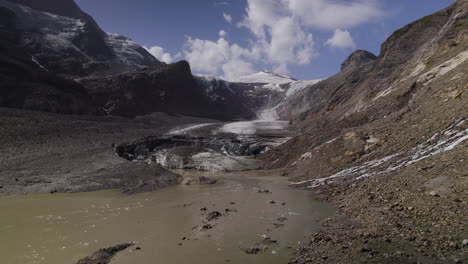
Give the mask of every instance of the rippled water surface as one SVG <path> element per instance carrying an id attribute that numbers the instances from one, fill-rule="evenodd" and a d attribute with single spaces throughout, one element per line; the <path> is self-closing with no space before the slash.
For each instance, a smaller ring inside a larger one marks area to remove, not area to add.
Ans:
<path id="1" fill-rule="evenodd" d="M 331 208 L 323 203 L 314 201 L 309 192 L 302 190 L 288 189 L 286 179 L 279 177 L 262 177 L 246 176 L 241 174 L 227 175 L 213 174 L 218 181 L 216 185 L 196 186 L 178 186 L 150 193 L 126 196 L 114 191 L 97 192 L 93 193 L 41 195 L 5 197 L 0 198 L 0 263 L 11 264 L 26 264 L 39 263 L 56 264 L 73 263 L 99 249 L 121 243 L 135 241 L 142 249 L 135 252 L 134 247 L 121 252 L 115 256 L 111 263 L 116 264 L 145 263 L 163 263 L 167 264 L 184 263 L 224 263 L 228 260 L 232 263 L 286 263 L 295 247 L 305 240 L 305 236 L 318 229 L 318 221 L 332 212 Z M 278 241 L 259 254 L 251 255 L 244 253 L 243 249 L 253 247 L 263 248 L 264 244 L 257 244 L 266 236 Z M 207 222 L 206 214 L 216 210 L 223 214 L 219 219 Z M 202 231 L 197 228 L 206 223 L 213 224 L 213 229 Z M 279 226 L 278 217 L 285 217 L 284 226 Z M 269 189 L 271 193 L 259 193 L 258 189 Z M 208 211 L 201 211 L 201 207 L 206 207 Z M 233 210 L 226 214 L 225 209 Z"/>

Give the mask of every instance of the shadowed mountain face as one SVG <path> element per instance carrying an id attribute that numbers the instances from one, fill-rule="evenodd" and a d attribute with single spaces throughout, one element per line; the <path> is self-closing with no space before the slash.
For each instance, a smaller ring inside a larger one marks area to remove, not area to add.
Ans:
<path id="1" fill-rule="evenodd" d="M 21 33 L 16 29 L 16 15 L 10 10 L 6 8 L 0 7 L 0 105 L 8 107 L 19 108 L 69 114 L 94 114 L 96 111 L 91 101 L 91 97 L 87 93 L 83 87 L 74 81 L 58 77 L 50 73 L 34 60 L 36 59 L 19 45 L 19 38 Z"/>
<path id="2" fill-rule="evenodd" d="M 246 119 L 255 118 L 255 104 L 252 98 L 247 96 L 241 89 L 233 90 L 228 87 L 229 83 L 219 81 L 226 84 L 212 83 L 192 76 L 189 64 L 184 61 L 156 68 L 133 71 L 104 77 L 90 78 L 84 78 L 79 81 L 89 92 L 97 104 L 108 114 L 132 117 L 157 112 L 175 113 L 193 116 L 200 116 L 226 120 L 239 118 Z"/>
<path id="3" fill-rule="evenodd" d="M 21 45 L 41 63 L 46 69 L 57 74 L 74 77 L 114 73 L 146 67 L 154 67 L 163 65 L 143 48 L 131 40 L 123 36 L 111 35 L 102 31 L 91 16 L 85 13 L 71 0 L 62 1 L 54 0 L 39 1 L 25 0 L 1 0 L 0 5 L 10 9 L 15 13 L 18 19 L 17 27 L 22 33 L 19 39 Z"/>

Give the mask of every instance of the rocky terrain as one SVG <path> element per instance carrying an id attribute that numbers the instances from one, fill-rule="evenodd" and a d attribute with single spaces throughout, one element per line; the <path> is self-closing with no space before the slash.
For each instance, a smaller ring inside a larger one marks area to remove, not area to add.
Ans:
<path id="1" fill-rule="evenodd" d="M 0 142 L 2 149 L 0 156 L 0 194 L 20 194 L 91 191 L 107 189 L 120 189 L 124 192 L 131 193 L 154 190 L 178 184 L 181 180 L 180 176 L 163 169 L 155 164 L 150 165 L 128 161 L 117 156 L 114 151 L 114 146 L 122 142 L 165 133 L 174 127 L 203 122 L 217 122 L 213 120 L 163 114 L 156 114 L 130 119 L 114 117 L 71 116 L 4 108 L 0 108 Z"/>

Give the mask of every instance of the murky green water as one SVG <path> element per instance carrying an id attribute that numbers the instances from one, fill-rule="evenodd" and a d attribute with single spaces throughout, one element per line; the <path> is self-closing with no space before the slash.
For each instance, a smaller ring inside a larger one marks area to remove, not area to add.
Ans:
<path id="1" fill-rule="evenodd" d="M 0 198 L 0 264 L 58 264 L 73 263 L 99 249 L 121 243 L 135 241 L 143 249 L 137 251 L 130 249 L 124 251 L 115 256 L 111 263 L 116 264 L 128 264 L 132 263 L 147 264 L 159 263 L 168 264 L 193 263 L 224 263 L 228 260 L 232 263 L 287 263 L 293 250 L 287 247 L 297 247 L 300 242 L 305 240 L 305 236 L 319 228 L 317 221 L 330 214 L 332 210 L 328 205 L 314 201 L 308 191 L 289 189 L 285 179 L 278 177 L 256 177 L 223 175 L 218 177 L 219 183 L 209 186 L 179 186 L 150 193 L 126 196 L 114 191 L 90 193 L 20 196 Z M 262 234 L 278 240 L 278 244 L 270 245 L 268 249 L 256 255 L 246 255 L 241 248 L 258 247 L 254 244 L 262 240 Z M 217 220 L 210 222 L 214 225 L 213 229 L 201 231 L 193 227 L 202 225 L 207 213 L 216 210 L 224 214 Z M 277 217 L 287 217 L 283 227 L 274 227 L 274 223 L 278 223 Z M 272 190 L 271 194 L 258 194 L 258 188 Z M 225 209 L 238 210 L 225 215 Z M 200 207 L 206 207 L 208 211 L 200 211 Z M 279 201 L 270 205 L 270 200 Z M 190 240 L 181 240 L 185 236 Z"/>

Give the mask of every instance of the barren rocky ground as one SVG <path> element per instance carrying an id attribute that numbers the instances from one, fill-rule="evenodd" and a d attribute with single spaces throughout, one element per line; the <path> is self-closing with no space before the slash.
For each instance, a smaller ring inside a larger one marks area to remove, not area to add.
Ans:
<path id="1" fill-rule="evenodd" d="M 153 135 L 160 135 L 175 127 L 204 122 L 214 122 L 213 120 L 158 114 L 132 119 L 111 117 L 70 116 L 11 109 L 0 109 L 0 138 L 2 149 L 0 156 L 0 187 L 0 194 L 22 194 L 60 192 L 76 192 L 109 189 L 121 189 L 125 192 L 134 192 L 149 191 L 177 184 L 179 176 L 169 172 L 156 165 L 130 162 L 117 156 L 114 151 L 114 146 L 125 141 L 129 141 Z"/>

